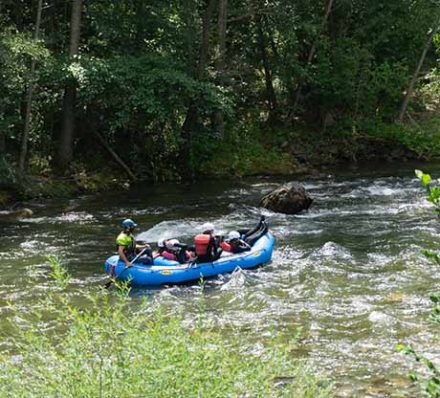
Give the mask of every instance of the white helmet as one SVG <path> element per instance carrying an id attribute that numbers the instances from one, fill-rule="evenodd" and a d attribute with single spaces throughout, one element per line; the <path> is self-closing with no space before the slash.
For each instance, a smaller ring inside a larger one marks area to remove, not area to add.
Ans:
<path id="1" fill-rule="evenodd" d="M 165 247 L 165 241 L 164 239 L 160 239 L 157 243 L 158 248 L 162 248 Z"/>
<path id="2" fill-rule="evenodd" d="M 234 231 L 230 231 L 228 235 L 228 240 L 230 240 L 239 239 L 240 237 L 240 233 L 238 231 L 232 230 Z"/>
<path id="3" fill-rule="evenodd" d="M 201 226 L 201 230 L 203 233 L 208 232 L 213 232 L 214 230 L 214 225 L 212 223 L 206 222 L 208 223 L 205 223 Z"/>
<path id="4" fill-rule="evenodd" d="M 166 242 L 166 247 L 169 248 L 170 248 L 175 245 L 180 243 L 178 239 L 171 239 Z"/>

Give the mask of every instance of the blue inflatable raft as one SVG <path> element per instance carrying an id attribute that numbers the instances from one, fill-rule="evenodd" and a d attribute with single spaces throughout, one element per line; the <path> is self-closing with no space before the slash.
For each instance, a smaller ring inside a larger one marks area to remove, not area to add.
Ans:
<path id="1" fill-rule="evenodd" d="M 237 267 L 244 269 L 254 268 L 269 262 L 271 260 L 275 239 L 271 233 L 267 232 L 256 241 L 250 251 L 238 254 L 232 254 L 223 252 L 221 257 L 215 261 L 207 263 L 195 263 L 181 264 L 176 261 L 166 259 L 161 256 L 156 258 L 153 265 L 146 265 L 135 262 L 132 267 L 128 268 L 125 266 L 124 262 L 120 260 L 118 255 L 114 255 L 108 258 L 105 263 L 105 269 L 107 274 L 113 274 L 116 279 L 123 281 L 131 281 L 131 284 L 137 286 L 151 286 L 167 284 L 175 284 L 208 278 L 220 274 L 233 272 Z"/>

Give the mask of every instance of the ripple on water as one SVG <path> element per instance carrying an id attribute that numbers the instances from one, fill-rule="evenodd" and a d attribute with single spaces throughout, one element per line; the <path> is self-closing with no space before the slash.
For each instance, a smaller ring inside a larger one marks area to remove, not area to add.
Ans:
<path id="1" fill-rule="evenodd" d="M 93 223 L 97 221 L 95 217 L 92 214 L 82 211 L 78 212 L 70 212 L 62 213 L 61 215 L 53 217 L 40 217 L 26 218 L 19 220 L 23 223 L 48 224 L 69 223 L 73 223 L 84 224 Z"/>
<path id="2" fill-rule="evenodd" d="M 369 321 L 376 325 L 378 325 L 386 327 L 395 324 L 396 320 L 395 318 L 391 317 L 391 316 L 379 311 L 373 311 L 369 314 L 368 319 Z"/>
<path id="3" fill-rule="evenodd" d="M 353 259 L 351 252 L 346 248 L 332 241 L 327 241 L 323 246 L 319 248 L 314 250 L 309 256 L 309 260 L 314 260 L 318 259 L 322 260 L 324 258 L 330 258 L 334 260 L 343 260 L 345 261 Z"/>
<path id="4" fill-rule="evenodd" d="M 72 294 L 79 303 L 85 288 L 103 283 L 102 259 L 111 251 L 120 220 L 128 214 L 141 217 L 143 225 L 157 225 L 137 237 L 152 243 L 162 238 L 176 237 L 191 240 L 205 221 L 213 222 L 218 233 L 225 234 L 231 229 L 252 227 L 262 214 L 266 216 L 277 241 L 272 263 L 256 270 L 242 270 L 205 281 L 204 289 L 198 284 L 150 289 L 133 289 L 134 298 L 147 296 L 152 304 L 146 311 L 151 311 L 157 303 L 165 304 L 170 313 L 182 311 L 187 323 L 193 325 L 202 306 L 210 323 L 223 328 L 239 328 L 258 344 L 264 337 L 283 332 L 288 339 L 295 334 L 298 327 L 302 327 L 301 352 L 319 371 L 335 377 L 338 384 L 337 396 L 382 397 L 398 396 L 410 398 L 416 395 L 406 386 L 397 391 L 393 379 L 398 375 L 405 375 L 413 367 L 408 358 L 397 354 L 394 349 L 396 343 L 402 341 L 414 344 L 420 351 L 435 359 L 440 355 L 438 347 L 432 347 L 434 332 L 427 319 L 432 309 L 428 294 L 438 289 L 438 267 L 419 255 L 422 247 L 436 248 L 439 242 L 440 225 L 433 215 L 432 205 L 425 200 L 423 190 L 414 178 L 355 178 L 341 180 L 330 176 L 304 184 L 316 199 L 309 212 L 296 215 L 279 214 L 258 207 L 257 203 L 262 194 L 279 185 L 272 180 L 260 180 L 255 184 L 243 182 L 242 187 L 233 186 L 221 193 L 202 192 L 195 200 L 194 193 L 179 195 L 179 202 L 165 207 L 162 194 L 143 199 L 139 197 L 132 203 L 127 195 L 91 210 L 86 199 L 77 200 L 75 211 L 57 212 L 53 216 L 24 219 L 8 228 L 11 235 L 7 246 L 0 247 L 3 273 L 0 288 L 1 301 L 0 312 L 6 317 L 4 300 L 10 300 L 23 307 L 23 312 L 40 297 L 44 297 L 48 286 L 47 264 L 43 264 L 42 255 L 49 251 L 64 253 L 73 276 Z"/>

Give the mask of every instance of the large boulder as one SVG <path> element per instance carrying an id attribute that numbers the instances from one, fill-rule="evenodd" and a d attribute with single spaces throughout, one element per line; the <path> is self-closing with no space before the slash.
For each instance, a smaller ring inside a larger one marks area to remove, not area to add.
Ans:
<path id="1" fill-rule="evenodd" d="M 291 214 L 296 214 L 309 208 L 313 200 L 303 186 L 292 183 L 288 183 L 277 188 L 263 197 L 260 202 L 260 206 L 276 212 Z"/>

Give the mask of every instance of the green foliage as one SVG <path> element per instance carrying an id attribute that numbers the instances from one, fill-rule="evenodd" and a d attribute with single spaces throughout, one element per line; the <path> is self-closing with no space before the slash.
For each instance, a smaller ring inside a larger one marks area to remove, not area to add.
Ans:
<path id="1" fill-rule="evenodd" d="M 10 156 L 4 156 L 0 155 L 0 181 L 4 184 L 16 184 L 18 181 L 18 177 L 17 172 L 13 165 L 11 164 L 10 160 Z"/>
<path id="2" fill-rule="evenodd" d="M 6 205 L 11 199 L 11 197 L 9 193 L 4 191 L 0 190 L 0 207 L 2 207 Z"/>
<path id="3" fill-rule="evenodd" d="M 9 28 L 10 29 L 0 30 L 0 68 L 1 72 L 0 85 L 0 92 L 2 92 L 2 97 L 0 101 L 0 133 L 14 140 L 20 137 L 22 125 L 21 106 L 22 97 L 26 89 L 29 82 L 29 74 L 31 59 L 43 65 L 47 65 L 50 58 L 50 52 L 45 46 L 43 42 L 32 39 L 29 34 L 20 33 L 13 29 Z M 37 114 L 34 119 L 38 119 Z"/>
<path id="4" fill-rule="evenodd" d="M 357 144 L 359 136 L 373 136 L 403 146 L 420 157 L 431 158 L 440 155 L 440 137 L 437 117 L 426 118 L 425 112 L 438 111 L 439 71 L 434 52 L 429 51 L 424 70 L 434 70 L 420 82 L 408 112 L 423 116 L 422 122 L 396 126 L 393 122 L 430 28 L 434 27 L 438 17 L 438 5 L 430 0 L 359 1 L 334 3 L 327 19 L 323 0 L 282 0 L 275 2 L 229 2 L 225 62 L 220 62 L 217 12 L 212 13 L 207 43 L 202 36 L 206 2 L 199 0 L 172 1 L 158 0 L 149 5 L 140 0 L 97 1 L 83 3 L 79 54 L 70 59 L 67 49 L 70 14 L 62 2 L 43 8 L 40 41 L 32 39 L 35 23 L 35 4 L 7 2 L 2 8 L 0 19 L 0 138 L 5 137 L 5 151 L 10 157 L 9 164 L 16 165 L 24 123 L 26 93 L 29 86 L 31 60 L 36 62 L 29 140 L 31 159 L 27 159 L 30 173 L 47 176 L 58 170 L 53 163 L 58 149 L 65 111 L 63 100 L 66 85 L 76 89 L 75 108 L 74 161 L 83 165 L 87 176 L 108 163 L 109 155 L 92 132 L 99 132 L 117 153 L 138 175 L 153 180 L 179 179 L 186 172 L 180 168 L 182 157 L 190 158 L 191 171 L 211 171 L 215 174 L 282 174 L 298 170 L 288 155 L 281 152 L 277 129 L 302 130 L 300 142 L 311 142 L 328 149 L 313 155 L 324 163 L 370 156 L 368 145 Z M 198 109 L 190 131 L 189 146 L 182 129 L 190 107 Z M 224 136 L 216 138 L 219 113 L 224 119 Z M 201 53 L 207 57 L 203 70 L 197 70 Z M 292 133 L 285 146 L 291 148 L 297 144 Z M 81 185 L 95 189 L 98 184 L 85 182 Z M 237 132 L 240 140 L 231 139 L 230 132 Z M 434 44 L 438 47 L 439 40 L 436 34 Z"/>
<path id="5" fill-rule="evenodd" d="M 64 289 L 69 285 L 70 281 L 70 277 L 66 269 L 63 267 L 59 258 L 52 256 L 48 256 L 48 260 L 52 269 L 52 271 L 50 274 L 51 278 L 52 277 L 56 284 L 60 289 Z"/>
<path id="6" fill-rule="evenodd" d="M 79 309 L 62 289 L 65 285 L 66 275 L 59 264 L 53 261 L 56 276 L 55 289 L 50 289 L 45 299 L 29 313 L 21 313 L 22 320 L 19 325 L 13 321 L 10 339 L 13 344 L 11 355 L 4 354 L 0 363 L 0 396 L 5 397 L 130 397 L 222 397 L 231 396 L 320 398 L 331 397 L 331 384 L 312 375 L 303 362 L 293 360 L 286 347 L 274 340 L 265 341 L 264 349 L 255 352 L 253 346 L 239 330 L 230 330 L 226 333 L 210 327 L 207 322 L 195 322 L 189 326 L 184 324 L 182 315 L 166 315 L 163 308 L 155 306 L 150 302 L 132 302 L 125 288 L 115 296 L 103 290 L 85 294 L 90 304 Z M 42 332 L 42 328 L 47 329 L 47 316 L 50 316 L 50 331 Z"/>
<path id="7" fill-rule="evenodd" d="M 120 189 L 124 182 L 125 182 L 124 177 L 110 168 L 102 168 L 96 171 L 88 171 L 85 165 L 77 162 L 71 165 L 72 175 L 75 184 L 78 190 L 92 192 L 105 191 L 114 188 Z"/>
<path id="8" fill-rule="evenodd" d="M 436 365 L 430 360 L 417 352 L 410 346 L 402 344 L 398 344 L 396 347 L 397 351 L 402 352 L 407 355 L 411 356 L 417 363 L 422 364 L 431 375 L 430 377 L 426 378 L 415 372 L 410 373 L 409 377 L 412 381 L 416 382 L 420 385 L 427 396 L 432 398 L 436 398 L 440 397 L 440 371 Z"/>
<path id="9" fill-rule="evenodd" d="M 421 170 L 415 170 L 415 173 L 416 175 L 420 180 L 423 186 L 428 187 L 431 181 L 431 176 L 422 172 Z"/>
<path id="10" fill-rule="evenodd" d="M 427 397 L 434 398 L 440 398 L 440 368 L 435 363 L 425 356 L 420 354 L 411 346 L 404 344 L 398 344 L 396 347 L 397 350 L 410 356 L 418 363 L 424 366 L 427 375 L 422 375 L 414 371 L 409 376 L 412 381 L 417 382 L 425 393 Z M 439 193 L 440 191 L 438 187 L 431 187 L 431 176 L 422 172 L 421 170 L 415 170 L 416 175 L 427 190 L 429 201 L 434 204 L 438 216 L 439 214 L 440 205 L 439 200 Z M 433 323 L 440 325 L 440 293 L 429 296 L 434 306 L 430 317 Z M 439 264 L 440 264 L 440 258 L 438 254 L 428 250 L 422 250 L 423 255 Z"/>
<path id="11" fill-rule="evenodd" d="M 290 175 L 296 172 L 302 171 L 296 163 L 291 155 L 269 145 L 262 144 L 257 132 L 248 133 L 237 131 L 233 131 L 220 145 L 219 139 L 214 136 L 204 135 L 199 136 L 195 144 L 195 151 L 197 154 L 196 163 L 196 170 L 201 175 L 223 177 L 239 177 L 249 175 Z"/>
<path id="12" fill-rule="evenodd" d="M 440 265 L 440 256 L 436 253 L 433 252 L 429 250 L 423 249 L 421 252 L 424 256 Z"/>
<path id="13" fill-rule="evenodd" d="M 433 322 L 437 324 L 440 324 L 440 293 L 436 293 L 431 295 L 430 298 L 434 306 L 431 316 L 432 323 Z"/>
<path id="14" fill-rule="evenodd" d="M 181 147 L 180 131 L 189 105 L 192 101 L 199 101 L 204 105 L 198 106 L 201 117 L 212 114 L 218 108 L 228 111 L 228 98 L 212 84 L 198 81 L 189 76 L 172 58 L 146 55 L 134 57 L 116 57 L 105 60 L 82 57 L 81 62 L 79 88 L 79 100 L 87 110 L 89 117 L 99 117 L 101 121 L 98 128 L 106 134 L 109 141 L 120 149 L 121 156 L 130 163 L 135 164 L 138 170 L 155 179 L 160 179 L 174 171 L 176 176 L 175 162 Z M 107 98 L 105 102 L 100 101 L 102 97 Z"/>
<path id="15" fill-rule="evenodd" d="M 431 186 L 431 182 L 432 180 L 430 175 L 426 174 L 419 170 L 415 170 L 415 174 L 420 180 L 422 184 L 426 189 L 428 194 L 427 199 L 430 202 L 435 206 L 435 210 L 438 216 L 440 216 L 440 187 L 436 186 Z"/>

